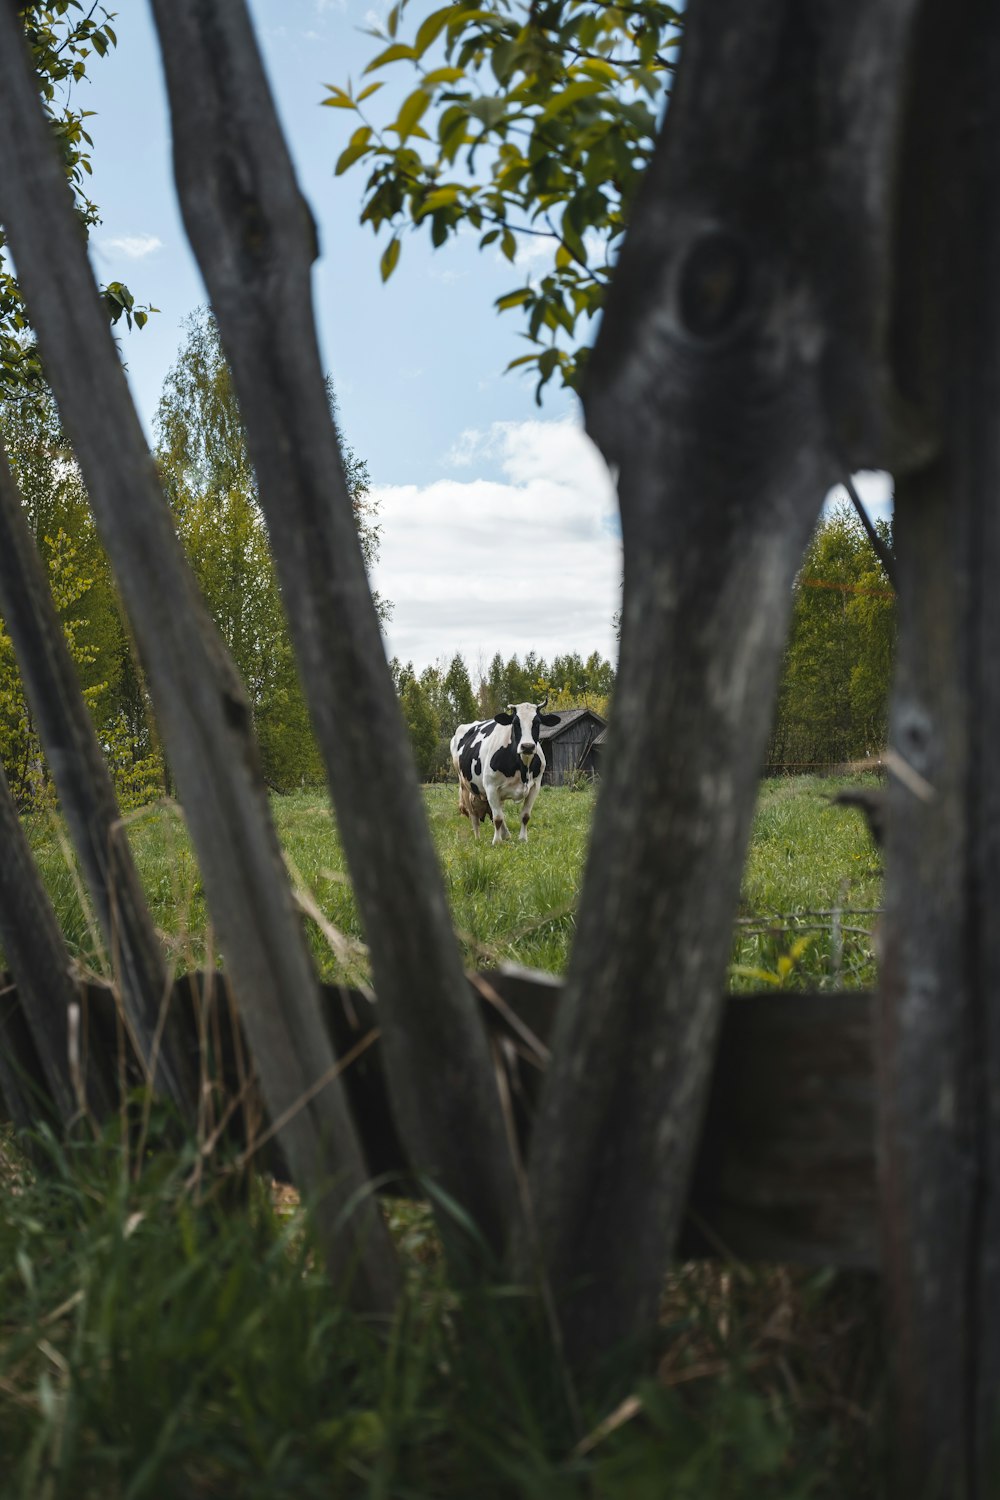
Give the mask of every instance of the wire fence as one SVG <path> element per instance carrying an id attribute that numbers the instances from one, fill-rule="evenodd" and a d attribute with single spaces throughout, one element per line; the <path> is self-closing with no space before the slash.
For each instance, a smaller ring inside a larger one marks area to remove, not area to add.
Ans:
<path id="1" fill-rule="evenodd" d="M 764 762 L 761 775 L 768 777 L 797 774 L 838 775 L 844 776 L 868 773 L 881 777 L 885 774 L 886 768 L 884 756 L 880 754 L 859 759 L 821 760 L 777 760 Z"/>
<path id="2" fill-rule="evenodd" d="M 733 959 L 730 965 L 730 978 L 782 988 L 838 988 L 843 984 L 870 987 L 876 980 L 878 959 L 878 936 L 882 907 L 832 906 L 794 911 L 744 914 L 734 920 Z"/>

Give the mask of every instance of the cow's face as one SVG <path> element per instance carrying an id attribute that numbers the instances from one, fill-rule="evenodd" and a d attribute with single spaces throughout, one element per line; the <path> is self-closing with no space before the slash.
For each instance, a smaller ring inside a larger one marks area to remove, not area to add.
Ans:
<path id="1" fill-rule="evenodd" d="M 556 714 L 542 714 L 534 703 L 508 704 L 506 713 L 496 715 L 496 721 L 501 724 L 511 724 L 510 744 L 525 766 L 529 766 L 539 747 L 539 738 L 542 725 L 550 726 L 559 722 Z"/>

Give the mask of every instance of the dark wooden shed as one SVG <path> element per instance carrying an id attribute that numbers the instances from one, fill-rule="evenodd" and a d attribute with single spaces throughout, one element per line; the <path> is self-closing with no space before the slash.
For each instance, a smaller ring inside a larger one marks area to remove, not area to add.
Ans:
<path id="1" fill-rule="evenodd" d="M 542 784 L 560 786 L 579 768 L 594 775 L 596 768 L 591 755 L 593 745 L 606 728 L 606 720 L 589 707 L 558 711 L 559 722 L 555 725 L 541 728 L 541 741 L 547 762 Z"/>

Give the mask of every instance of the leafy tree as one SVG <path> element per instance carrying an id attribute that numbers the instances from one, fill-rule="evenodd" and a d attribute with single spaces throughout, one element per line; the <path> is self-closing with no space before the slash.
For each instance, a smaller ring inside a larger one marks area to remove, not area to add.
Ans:
<path id="1" fill-rule="evenodd" d="M 843 505 L 819 522 L 796 582 L 793 616 L 768 760 L 774 763 L 828 763 L 875 755 L 884 745 L 887 732 L 887 710 L 895 634 L 895 603 L 890 584 L 853 510 Z M 883 537 L 889 541 L 889 527 L 882 525 Z"/>
<path id="2" fill-rule="evenodd" d="M 92 112 L 74 107 L 72 88 L 86 77 L 88 61 L 93 55 L 104 57 L 118 42 L 112 23 L 115 14 L 95 3 L 85 7 L 81 0 L 36 0 L 18 5 L 44 105 L 59 143 L 80 219 L 86 233 L 100 221 L 99 210 L 85 190 L 91 171 L 90 151 L 93 143 L 84 123 Z M 0 387 L 9 392 L 41 389 L 43 380 L 18 281 L 5 255 L 5 236 L 0 229 Z M 141 328 L 154 308 L 137 304 L 129 288 L 116 280 L 102 289 L 111 322 L 122 319 Z"/>
<path id="3" fill-rule="evenodd" d="M 50 578 L 53 594 L 86 698 L 105 744 L 116 730 L 124 664 L 129 655 L 128 643 L 107 561 L 98 538 L 79 471 L 62 432 L 52 399 L 41 385 L 23 396 L 0 399 L 0 416 L 8 458 L 21 495 L 25 517 Z M 32 716 L 22 689 L 10 639 L 0 621 L 0 754 L 17 797 L 23 802 L 32 800 L 48 782 Z"/>
<path id="4" fill-rule="evenodd" d="M 497 651 L 491 660 L 486 674 L 480 683 L 478 693 L 480 716 L 486 718 L 511 699 L 510 685 L 508 680 L 506 667 L 501 654 Z"/>
<path id="5" fill-rule="evenodd" d="M 23 691 L 11 639 L 0 619 L 0 761 L 3 765 L 14 797 L 22 805 L 35 805 L 46 797 L 50 784 L 34 719 Z M 87 599 L 93 581 L 82 571 L 72 539 L 61 528 L 54 537 L 47 537 L 45 550 L 52 595 L 61 620 L 71 656 L 82 678 L 87 677 L 98 656 L 90 641 L 91 621 L 78 607 Z M 85 699 L 93 711 L 97 699 L 106 689 L 106 683 L 92 682 L 82 688 Z"/>
<path id="6" fill-rule="evenodd" d="M 278 789 L 323 779 L 321 760 L 309 727 L 308 713 L 299 681 L 238 406 L 214 319 L 205 308 L 188 318 L 185 342 L 166 381 L 156 419 L 157 457 L 178 530 L 213 618 L 220 628 L 248 690 L 267 777 Z M 377 555 L 378 532 L 366 465 L 348 448 L 343 455 L 365 560 L 370 565 Z M 389 607 L 377 600 L 383 620 Z"/>
<path id="7" fill-rule="evenodd" d="M 367 75 L 398 63 L 414 70 L 418 81 L 392 121 L 380 126 L 368 113 L 381 79 L 358 90 L 329 86 L 324 105 L 351 110 L 361 120 L 335 165 L 339 175 L 361 161 L 370 168 L 361 220 L 393 231 L 380 263 L 386 280 L 399 261 L 402 230 L 426 225 L 435 248 L 468 225 L 479 232 L 481 248 L 495 244 L 511 263 L 526 242 L 547 247 L 548 265 L 497 300 L 499 310 L 522 309 L 530 351 L 510 363 L 532 367 L 538 376 L 537 394 L 557 370 L 566 386 L 578 388 L 588 352 L 586 325 L 601 308 L 634 193 L 649 160 L 680 37 L 681 10 L 658 0 L 632 0 L 626 5 L 608 5 L 599 0 L 458 0 L 421 19 L 409 41 L 402 40 L 405 0 L 389 12 L 385 33 L 372 32 L 384 45 L 366 66 Z"/>
<path id="8" fill-rule="evenodd" d="M 461 723 L 470 723 L 477 717 L 478 709 L 474 695 L 468 670 L 462 656 L 456 652 L 443 679 L 444 694 L 449 718 L 455 728 Z"/>
<path id="9" fill-rule="evenodd" d="M 435 698 L 440 697 L 440 675 L 435 668 L 427 668 L 418 679 L 411 661 L 404 665 L 393 657 L 390 666 L 410 740 L 415 762 L 421 779 L 427 780 L 441 773 L 447 761 L 447 740 L 443 741 L 444 763 L 442 759 L 442 729 L 439 706 L 435 705 Z"/>

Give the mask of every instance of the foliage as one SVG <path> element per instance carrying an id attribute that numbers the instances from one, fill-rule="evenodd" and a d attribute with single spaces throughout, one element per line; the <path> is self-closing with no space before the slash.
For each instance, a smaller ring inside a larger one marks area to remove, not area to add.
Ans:
<path id="1" fill-rule="evenodd" d="M 205 308 L 188 318 L 185 341 L 166 381 L 156 420 L 158 464 L 180 537 L 209 609 L 234 658 L 250 697 L 267 778 L 279 790 L 323 779 L 322 765 L 299 680 L 237 401 L 215 321 Z M 370 566 L 377 556 L 378 530 L 366 464 L 347 447 L 342 454 L 365 564 Z M 376 606 L 384 622 L 389 606 L 376 596 Z M 331 386 L 329 394 L 335 414 L 336 405 Z"/>
<path id="2" fill-rule="evenodd" d="M 361 220 L 393 231 L 380 262 L 386 279 L 399 261 L 402 230 L 426 225 L 436 248 L 469 226 L 479 233 L 481 248 L 493 245 L 513 264 L 528 245 L 545 249 L 546 268 L 496 300 L 498 310 L 521 309 L 530 351 L 511 362 L 538 373 L 538 393 L 557 370 L 564 384 L 578 390 L 587 355 L 585 327 L 601 309 L 638 181 L 649 161 L 680 38 L 682 9 L 654 0 L 608 5 L 596 0 L 549 0 L 544 6 L 519 0 L 461 0 L 425 15 L 408 42 L 400 38 L 406 0 L 400 0 L 389 13 L 385 32 L 371 32 L 383 45 L 364 70 L 369 75 L 397 63 L 417 72 L 417 84 L 389 124 L 376 126 L 364 107 L 382 85 L 378 79 L 357 91 L 328 84 L 325 105 L 351 110 L 361 120 L 335 165 L 338 175 L 360 161 L 370 168 Z"/>
<path id="3" fill-rule="evenodd" d="M 539 702 L 548 695 L 550 709 L 588 706 L 605 716 L 614 677 L 614 668 L 595 651 L 585 663 L 578 653 L 555 657 L 551 667 L 533 651 L 521 661 L 515 654 L 505 663 L 501 654 L 496 652 L 474 692 L 468 668 L 460 654 L 455 654 L 445 670 L 443 663 L 425 668 L 417 678 L 412 663 L 403 664 L 395 657 L 390 664 L 419 775 L 425 782 L 452 774 L 449 744 L 457 725 L 491 717 L 510 702 Z"/>
<path id="4" fill-rule="evenodd" d="M 842 762 L 876 756 L 886 743 L 888 702 L 895 637 L 895 601 L 890 584 L 853 510 L 843 505 L 822 519 L 812 540 L 796 583 L 792 621 L 768 758 L 768 763 L 801 765 Z M 883 523 L 880 529 L 888 542 L 890 529 Z"/>
<path id="5" fill-rule="evenodd" d="M 442 685 L 446 709 L 450 722 L 456 727 L 462 723 L 472 722 L 477 717 L 477 707 L 468 670 L 461 654 L 456 654 L 452 659 L 445 674 Z"/>
<path id="6" fill-rule="evenodd" d="M 394 659 L 390 664 L 418 773 L 422 780 L 432 780 L 444 771 L 448 763 L 448 742 L 444 740 L 441 725 L 441 709 L 440 678 L 434 668 L 428 668 L 419 678 L 415 675 L 412 663 L 402 666 Z"/>
<path id="7" fill-rule="evenodd" d="M 612 664 L 595 651 L 584 661 L 578 652 L 554 657 L 550 665 L 531 651 L 522 662 L 515 656 L 505 663 L 499 653 L 494 655 L 480 684 L 479 703 L 481 716 L 489 716 L 509 702 L 538 701 L 547 696 L 549 709 L 589 706 L 604 716 L 614 683 L 615 673 Z"/>
<path id="8" fill-rule="evenodd" d="M 34 0 L 19 7 L 38 82 L 39 91 L 62 155 L 68 180 L 73 191 L 79 220 L 86 233 L 100 221 L 98 209 L 85 190 L 92 171 L 90 153 L 93 143 L 84 123 L 93 112 L 73 107 L 73 88 L 86 78 L 88 60 L 95 54 L 102 58 L 117 45 L 113 13 L 98 4 L 84 5 L 83 0 Z M 5 253 L 6 239 L 0 230 L 0 389 L 7 393 L 37 391 L 44 383 L 20 288 Z M 111 323 L 124 318 L 128 326 L 143 327 L 154 308 L 137 304 L 129 288 L 116 280 L 101 289 Z"/>
<path id="9" fill-rule="evenodd" d="M 21 496 L 25 518 L 47 570 L 54 600 L 85 696 L 102 738 L 115 716 L 115 697 L 128 649 L 108 565 L 93 524 L 80 474 L 64 439 L 50 395 L 40 387 L 29 398 L 0 400 L 0 415 L 7 453 Z M 24 696 L 10 639 L 0 619 L 0 756 L 16 799 L 24 806 L 47 794 L 48 781 L 33 717 Z"/>

